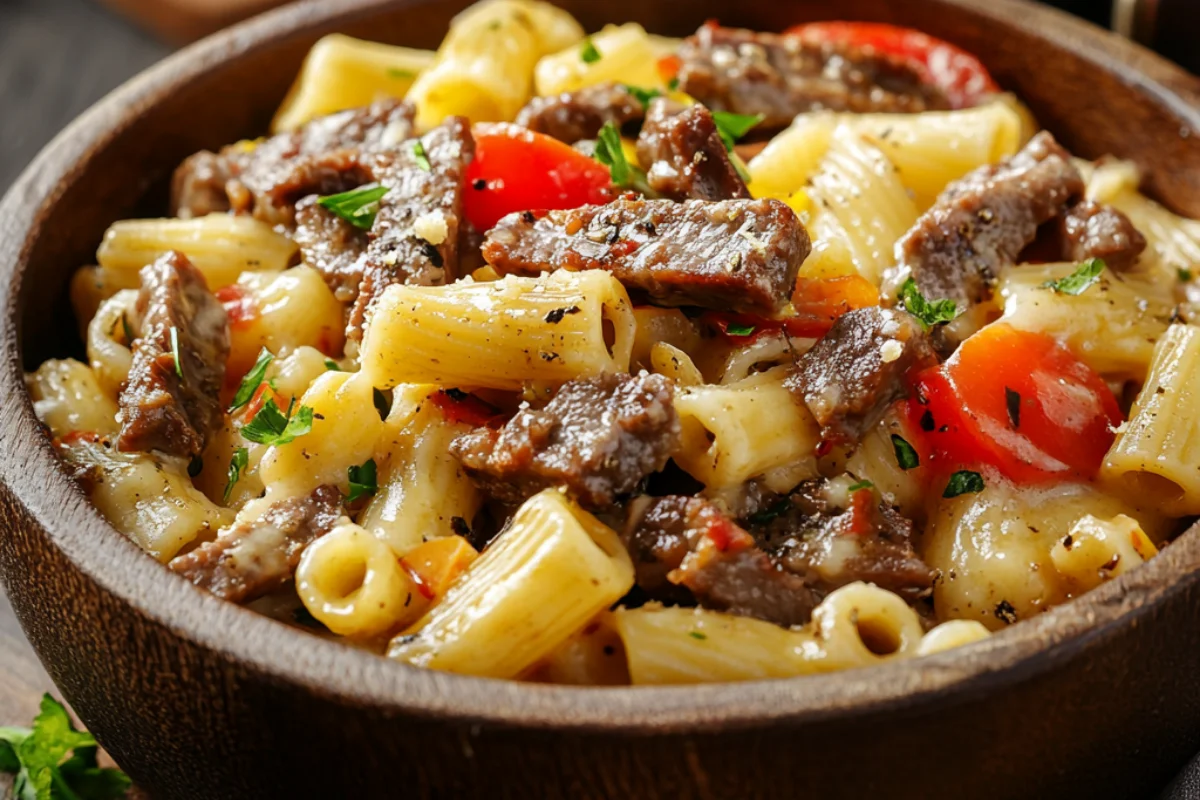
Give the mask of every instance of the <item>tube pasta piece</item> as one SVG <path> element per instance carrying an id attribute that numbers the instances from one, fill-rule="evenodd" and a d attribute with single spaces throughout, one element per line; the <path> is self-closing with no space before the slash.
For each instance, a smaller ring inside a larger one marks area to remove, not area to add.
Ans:
<path id="1" fill-rule="evenodd" d="M 116 529 L 160 562 L 166 563 L 182 549 L 196 540 L 210 538 L 233 520 L 232 512 L 218 507 L 193 486 L 186 472 L 188 462 L 140 453 L 119 452 L 107 442 L 80 439 L 62 446 L 61 451 L 66 459 L 76 467 L 76 474 L 92 502 Z"/>
<path id="2" fill-rule="evenodd" d="M 392 640 L 388 656 L 414 665 L 466 674 L 504 678 L 515 677 L 546 657 L 599 613 L 621 598 L 633 585 L 633 566 L 617 534 L 554 490 L 545 490 L 522 504 L 505 531 L 448 592 L 444 600 L 434 608 L 405 635 Z"/>
<path id="3" fill-rule="evenodd" d="M 857 273 L 878 286 L 885 268 L 893 264 L 893 246 L 914 224 L 919 212 L 897 177 L 893 166 L 879 149 L 858 137 L 851 128 L 835 130 L 833 141 L 818 171 L 812 176 L 812 186 L 808 193 L 814 204 L 835 217 L 847 236 L 846 242 Z"/>
<path id="4" fill-rule="evenodd" d="M 903 470 L 897 462 L 892 436 L 897 435 L 907 442 L 917 441 L 918 434 L 912 430 L 903 415 L 892 408 L 879 423 L 866 432 L 846 462 L 846 471 L 859 479 L 868 480 L 878 489 L 885 501 L 896 506 L 902 515 L 913 520 L 921 520 L 925 517 L 924 476 L 926 469 L 921 466 Z"/>
<path id="5" fill-rule="evenodd" d="M 1096 284 L 1077 295 L 1057 292 L 1046 286 L 1047 282 L 1059 280 L 1071 274 L 1078 268 L 1078 264 L 1050 264 L 1046 265 L 1024 265 L 1007 269 L 1002 275 L 999 286 L 1004 312 L 1002 320 L 1020 329 L 1051 334 L 1068 346 L 1073 353 L 1099 374 L 1112 381 L 1144 381 L 1158 340 L 1166 331 L 1174 306 L 1172 299 L 1152 284 L 1133 276 L 1118 278 L 1106 269 Z"/>
<path id="6" fill-rule="evenodd" d="M 1051 559 L 1058 572 L 1069 585 L 1071 594 L 1077 596 L 1140 565 L 1158 553 L 1157 549 L 1137 521 L 1123 514 L 1119 514 L 1107 520 L 1088 514 L 1079 519 L 1071 528 L 1069 533 L 1051 549 Z"/>
<path id="7" fill-rule="evenodd" d="M 419 594 L 419 589 L 388 545 L 356 524 L 345 523 L 318 539 L 305 550 L 296 571 L 296 590 L 306 609 L 333 632 L 343 636 L 365 638 L 385 633 L 412 622 L 420 613 L 421 607 L 412 602 Z"/>
<path id="8" fill-rule="evenodd" d="M 313 411 L 312 431 L 286 444 L 271 446 L 261 459 L 260 474 L 270 500 L 306 495 L 320 485 L 329 484 L 348 490 L 348 468 L 362 464 L 373 456 L 384 425 L 374 404 L 374 389 L 364 373 L 328 372 L 317 379 L 300 400 L 296 407 L 308 406 Z"/>
<path id="9" fill-rule="evenodd" d="M 577 42 L 560 51 L 542 57 L 536 64 L 535 79 L 536 93 L 543 96 L 573 91 L 589 86 L 609 82 L 620 82 L 644 88 L 666 89 L 666 83 L 656 66 L 658 58 L 656 53 L 661 44 L 654 41 L 641 26 L 634 22 L 621 25 L 608 25 L 587 39 L 600 57 L 593 59 L 583 57 L 583 45 Z"/>
<path id="10" fill-rule="evenodd" d="M 34 373 L 27 375 L 26 379 L 37 419 L 49 428 L 52 437 L 61 438 L 75 432 L 93 433 L 102 435 L 115 434 L 119 428 L 116 419 L 118 409 L 115 401 L 101 386 L 92 369 L 73 359 L 45 361 Z"/>
<path id="11" fill-rule="evenodd" d="M 1200 397 L 1200 326 L 1171 325 L 1156 345 L 1146 381 L 1131 410 L 1129 419 L 1119 431 L 1102 467 L 1102 477 L 1113 480 L 1133 495 L 1171 515 L 1200 514 L 1200 422 L 1195 413 Z"/>
<path id="12" fill-rule="evenodd" d="M 583 37 L 583 30 L 568 13 L 538 0 L 488 0 L 477 3 L 455 17 L 432 65 L 418 77 L 407 97 L 417 105 L 417 123 L 428 129 L 450 116 L 463 116 L 475 121 L 511 121 L 531 95 L 535 66 L 541 56 L 561 49 Z"/>
<path id="13" fill-rule="evenodd" d="M 243 271 L 278 271 L 286 268 L 296 259 L 297 247 L 289 238 L 278 233 L 267 224 L 251 217 L 213 214 L 193 219 L 151 219 L 118 221 L 109 227 L 97 252 L 98 263 L 120 288 L 137 288 L 139 269 L 171 251 L 181 251 L 203 274 L 211 291 L 233 283 Z"/>
<path id="14" fill-rule="evenodd" d="M 690 355 L 700 349 L 702 341 L 695 324 L 679 308 L 661 308 L 653 306 L 640 306 L 632 308 L 635 326 L 631 355 L 631 365 L 635 368 L 649 368 L 651 364 L 651 353 L 655 345 L 660 342 L 667 343 Z"/>
<path id="15" fill-rule="evenodd" d="M 633 685 L 740 681 L 787 677 L 861 667 L 914 655 L 923 633 L 918 615 L 898 596 L 868 584 L 852 583 L 831 593 L 814 611 L 812 623 L 800 629 L 789 629 L 759 620 L 699 609 L 665 608 L 652 605 L 633 610 L 619 609 L 612 617 L 623 642 Z"/>
<path id="16" fill-rule="evenodd" d="M 376 386 L 386 389 L 401 383 L 433 383 L 445 386 L 474 387 L 516 391 L 533 382 L 561 383 L 571 379 L 628 370 L 635 325 L 627 292 L 615 278 L 601 270 L 574 272 L 559 271 L 540 278 L 510 277 L 482 284 L 464 281 L 441 287 L 392 286 L 379 298 L 363 347 L 361 364 Z"/>
<path id="17" fill-rule="evenodd" d="M 783 199 L 802 189 L 817 170 L 828 150 L 841 115 L 830 112 L 815 112 L 798 116 L 790 127 L 773 137 L 764 149 L 747 163 L 747 169 L 751 176 L 750 187 L 754 197 L 772 197 Z M 818 237 L 813 236 L 814 246 L 819 242 Z"/>
<path id="18" fill-rule="evenodd" d="M 79 328 L 81 339 L 86 340 L 88 335 L 88 326 L 101 305 L 130 283 L 126 275 L 116 274 L 97 265 L 81 267 L 71 278 L 69 289 L 70 302 Z M 137 286 L 136 275 L 132 285 Z"/>
<path id="19" fill-rule="evenodd" d="M 368 105 L 381 98 L 403 98 L 420 74 L 432 64 L 435 58 L 435 52 L 366 41 L 339 34 L 330 34 L 317 41 L 307 55 L 300 72 L 272 121 L 271 132 L 278 133 L 296 129 L 315 118 L 336 112 Z"/>
<path id="20" fill-rule="evenodd" d="M 391 548 L 398 557 L 404 556 L 428 539 L 454 535 L 457 524 L 469 524 L 479 509 L 483 498 L 460 464 L 450 453 L 450 446 L 455 438 L 473 429 L 468 423 L 448 421 L 430 396 L 437 391 L 436 387 L 421 387 L 423 391 L 412 413 L 392 413 L 387 422 L 388 435 L 382 437 L 376 461 L 379 466 L 378 491 L 360 516 L 359 523 Z"/>
<path id="21" fill-rule="evenodd" d="M 731 348 L 712 374 L 715 382 L 725 385 L 736 383 L 768 368 L 791 363 L 810 349 L 817 340 L 797 337 L 793 338 L 781 332 L 761 334 L 746 346 Z"/>
<path id="22" fill-rule="evenodd" d="M 253 500 L 262 496 L 265 489 L 259 469 L 261 459 L 267 450 L 267 446 L 247 441 L 241 436 L 240 427 L 235 425 L 230 417 L 226 416 L 223 424 L 212 436 L 202 454 L 200 472 L 193 477 L 194 485 L 216 504 L 233 509 L 240 509 Z M 236 480 L 231 480 L 230 466 L 236 457 L 238 449 L 246 449 L 246 465 L 237 469 Z"/>
<path id="23" fill-rule="evenodd" d="M 651 367 L 653 371 L 671 378 L 680 387 L 692 387 L 704 384 L 704 378 L 688 354 L 682 350 L 666 342 L 658 342 L 653 347 L 650 355 Z"/>
<path id="24" fill-rule="evenodd" d="M 916 650 L 916 656 L 924 656 L 957 648 L 987 638 L 991 632 L 982 624 L 973 620 L 951 620 L 937 625 L 925 634 L 921 639 Z"/>
<path id="25" fill-rule="evenodd" d="M 613 626 L 612 613 L 605 611 L 595 619 L 557 648 L 530 672 L 522 677 L 527 680 L 564 685 L 587 686 L 628 685 L 630 681 L 623 645 L 620 637 Z"/>
<path id="26" fill-rule="evenodd" d="M 682 424 L 682 445 L 674 457 L 680 467 L 711 488 L 729 487 L 780 468 L 795 467 L 808 478 L 817 476 L 815 450 L 821 435 L 814 419 L 782 384 L 787 368 L 776 368 L 725 386 L 708 385 L 686 388 L 676 396 L 675 405 Z M 779 489 L 786 492 L 794 482 Z"/>
<path id="27" fill-rule="evenodd" d="M 132 363 L 132 341 L 139 323 L 136 305 L 138 294 L 136 290 L 121 290 L 103 302 L 88 326 L 86 340 L 89 362 L 97 381 L 107 395 L 115 399 L 119 394 L 122 385 L 126 383 Z"/>

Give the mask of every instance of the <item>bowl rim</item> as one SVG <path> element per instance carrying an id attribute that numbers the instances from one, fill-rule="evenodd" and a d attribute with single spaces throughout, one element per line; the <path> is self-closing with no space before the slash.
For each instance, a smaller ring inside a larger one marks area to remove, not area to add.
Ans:
<path id="1" fill-rule="evenodd" d="M 125 130 L 139 110 L 229 58 L 345 21 L 433 0 L 349 0 L 337 5 L 307 0 L 267 13 L 198 42 L 134 77 L 87 110 L 47 145 L 0 200 L 0 287 L 6 300 L 0 338 L 0 395 L 7 424 L 0 425 L 0 479 L 49 541 L 85 576 L 148 620 L 267 679 L 306 688 L 340 702 L 382 711 L 470 723 L 586 731 L 659 733 L 727 730 L 769 723 L 800 724 L 927 707 L 933 699 L 956 702 L 1021 683 L 1078 657 L 1154 613 L 1154 606 L 1200 583 L 1200 525 L 1181 535 L 1155 559 L 1071 602 L 956 651 L 847 671 L 741 683 L 640 687 L 572 687 L 521 683 L 435 672 L 403 665 L 341 643 L 317 637 L 215 597 L 169 572 L 111 527 L 70 480 L 39 427 L 23 379 L 18 300 L 28 271 L 27 256 L 60 189 Z M 1138 46 L 1056 10 L 1019 0 L 928 0 L 945 6 L 964 7 L 981 18 L 1053 39 L 1079 57 L 1127 81 L 1200 131 L 1199 83 L 1186 72 Z"/>

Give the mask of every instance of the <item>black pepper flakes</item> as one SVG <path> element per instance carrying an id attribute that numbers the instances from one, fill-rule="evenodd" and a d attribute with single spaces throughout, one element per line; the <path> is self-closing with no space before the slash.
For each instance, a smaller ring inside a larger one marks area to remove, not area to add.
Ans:
<path id="1" fill-rule="evenodd" d="M 439 250 L 431 243 L 425 241 L 422 245 L 422 251 L 426 258 L 436 267 L 440 268 L 444 266 L 444 260 Z"/>
<path id="2" fill-rule="evenodd" d="M 472 183 L 472 188 L 478 191 L 486 190 L 487 186 L 487 183 L 485 179 L 481 178 L 476 178 Z"/>
<path id="3" fill-rule="evenodd" d="M 471 535 L 471 528 L 465 519 L 460 516 L 453 516 L 450 521 L 451 530 L 457 535 L 467 538 Z"/>
<path id="4" fill-rule="evenodd" d="M 994 613 L 996 617 L 1006 624 L 1010 625 L 1014 624 L 1018 621 L 1017 612 L 1008 600 L 1003 600 L 995 606 Z"/>
<path id="5" fill-rule="evenodd" d="M 532 212 L 527 210 L 521 213 L 521 220 L 527 224 L 534 224 L 536 221 L 536 217 Z"/>

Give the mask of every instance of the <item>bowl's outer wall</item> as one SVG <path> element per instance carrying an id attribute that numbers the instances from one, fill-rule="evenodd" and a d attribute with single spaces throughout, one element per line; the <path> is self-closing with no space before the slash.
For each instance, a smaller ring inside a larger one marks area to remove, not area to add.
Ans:
<path id="1" fill-rule="evenodd" d="M 288 9 L 169 62 L 87 117 L 47 151 L 0 208 L 0 272 L 8 315 L 0 377 L 0 523 L 0 567 L 21 622 L 57 684 L 92 730 L 139 784 L 161 798 L 390 796 L 722 798 L 823 796 L 1123 797 L 1162 779 L 1200 744 L 1200 571 L 1200 543 L 1191 532 L 1142 569 L 1070 606 L 1026 623 L 966 653 L 840 676 L 689 690 L 565 691 L 417 673 L 292 633 L 199 593 L 120 541 L 70 485 L 34 426 L 19 367 L 78 347 L 63 294 L 70 271 L 90 260 L 104 228 L 117 217 L 161 212 L 169 170 L 188 153 L 261 133 L 311 42 L 332 29 L 377 40 L 433 47 L 462 3 L 403 3 L 357 0 L 339 22 L 313 3 Z M 837 4 L 835 15 L 912 24 L 980 54 L 1003 85 L 1019 91 L 1046 125 L 1082 156 L 1111 152 L 1139 160 L 1154 194 L 1176 209 L 1200 216 L 1200 144 L 1194 136 L 1193 84 L 1146 53 L 1115 43 L 1047 11 L 1006 2 L 856 0 Z M 608 21 L 638 20 L 651 30 L 684 35 L 708 17 L 766 30 L 831 15 L 822 1 L 564 2 L 591 30 Z M 301 686 L 291 676 L 332 663 L 350 666 Z M 256 660 L 246 656 L 263 632 L 281 651 Z M 399 687 L 392 703 L 363 688 L 389 682 Z M 233 622 L 221 637 L 196 634 L 217 618 Z M 1119 57 L 1158 81 L 1114 65 Z"/>

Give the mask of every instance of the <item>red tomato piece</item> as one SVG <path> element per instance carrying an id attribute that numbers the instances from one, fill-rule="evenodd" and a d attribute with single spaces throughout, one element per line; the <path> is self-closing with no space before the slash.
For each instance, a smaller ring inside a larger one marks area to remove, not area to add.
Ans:
<path id="1" fill-rule="evenodd" d="M 669 82 L 677 78 L 682 66 L 682 59 L 677 55 L 672 54 L 659 58 L 656 63 L 656 69 L 664 81 Z"/>
<path id="2" fill-rule="evenodd" d="M 1101 377 L 1049 336 L 1017 330 L 1005 324 L 992 324 L 966 340 L 945 364 L 925 370 L 916 377 L 914 397 L 907 402 L 908 414 L 918 429 L 937 473 L 989 464 L 1017 483 L 1031 483 L 1070 477 L 1093 478 L 1110 446 L 1122 416 L 1115 398 Z"/>
<path id="3" fill-rule="evenodd" d="M 943 90 L 954 109 L 975 106 L 989 95 L 997 93 L 999 88 L 979 59 L 973 55 L 947 42 L 913 29 L 881 23 L 837 21 L 828 21 L 795 26 L 786 32 L 815 42 L 834 41 L 871 49 L 883 54 L 903 59 L 912 65 L 925 82 Z"/>
<path id="4" fill-rule="evenodd" d="M 499 415 L 499 410 L 475 396 L 458 390 L 440 390 L 431 396 L 431 400 L 441 411 L 445 419 L 452 423 L 462 422 L 477 427 L 485 426 Z"/>
<path id="5" fill-rule="evenodd" d="M 256 300 L 245 287 L 239 284 L 230 284 L 219 289 L 213 294 L 222 303 L 226 311 L 231 328 L 236 330 L 248 328 L 258 317 L 260 313 Z"/>
<path id="6" fill-rule="evenodd" d="M 797 315 L 794 322 L 790 319 L 785 325 L 792 335 L 809 336 L 814 335 L 796 332 L 801 329 L 819 331 L 815 336 L 822 336 L 842 314 L 855 309 L 878 305 L 880 301 L 879 291 L 871 282 L 857 275 L 851 275 L 824 279 L 797 278 L 792 300 Z"/>
<path id="7" fill-rule="evenodd" d="M 529 210 L 568 209 L 590 204 L 605 204 L 614 196 L 609 168 L 584 155 L 563 142 L 509 123 L 476 124 L 473 129 L 476 145 L 475 157 L 465 172 L 464 211 L 467 218 L 479 232 L 486 232 L 507 214 Z"/>

